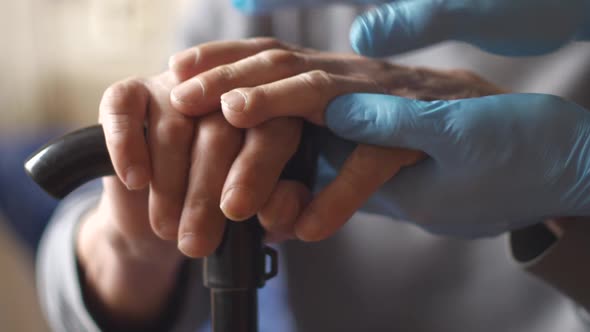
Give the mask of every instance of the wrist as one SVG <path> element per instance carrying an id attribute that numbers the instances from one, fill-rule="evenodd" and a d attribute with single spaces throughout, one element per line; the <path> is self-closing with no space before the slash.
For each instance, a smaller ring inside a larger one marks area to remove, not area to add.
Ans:
<path id="1" fill-rule="evenodd" d="M 77 247 L 90 252 L 90 247 L 100 246 L 102 250 L 112 252 L 114 258 L 123 265 L 135 268 L 152 268 L 158 270 L 169 270 L 180 263 L 183 256 L 177 248 L 175 241 L 167 241 L 160 238 L 153 232 L 149 224 L 147 213 L 138 220 L 129 219 L 128 213 L 116 213 L 120 208 L 104 194 L 97 208 L 89 213 L 83 218 L 78 235 Z M 145 213 L 136 213 L 139 217 Z"/>
<path id="2" fill-rule="evenodd" d="M 152 256 L 147 256 L 140 250 L 144 245 L 138 245 L 129 241 L 127 237 L 122 235 L 105 216 L 104 210 L 100 206 L 84 217 L 80 225 L 76 243 L 76 251 L 79 262 L 80 274 L 80 282 L 84 291 L 84 299 L 89 311 L 107 321 L 109 325 L 122 326 L 135 326 L 158 319 L 174 289 L 183 258 L 179 253 L 162 252 L 158 255 Z M 149 245 L 149 250 L 153 250 L 156 246 Z"/>

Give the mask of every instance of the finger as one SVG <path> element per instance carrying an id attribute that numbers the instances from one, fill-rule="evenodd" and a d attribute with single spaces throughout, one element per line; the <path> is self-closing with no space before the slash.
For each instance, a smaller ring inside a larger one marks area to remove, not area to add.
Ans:
<path id="1" fill-rule="evenodd" d="M 101 198 L 101 204 L 105 204 L 108 206 L 104 211 L 109 211 L 111 220 L 114 221 L 123 221 L 115 225 L 119 227 L 118 230 L 133 242 L 137 243 L 152 240 L 157 237 L 150 228 L 148 222 L 149 218 L 147 209 L 145 208 L 149 192 L 148 188 L 141 190 L 130 191 L 126 187 L 117 177 L 107 176 L 102 179 L 104 193 Z"/>
<path id="2" fill-rule="evenodd" d="M 446 101 L 438 100 L 429 102 L 408 99 L 395 96 L 372 94 L 351 94 L 335 98 L 327 108 L 325 118 L 327 127 L 338 136 L 355 142 L 393 147 L 399 147 L 423 151 L 436 160 L 443 163 L 447 160 L 464 160 L 466 155 L 472 154 L 472 143 L 483 137 L 509 137 L 524 117 L 528 117 L 530 113 L 525 110 L 541 110 L 530 105 L 548 105 L 558 103 L 560 99 L 550 95 L 534 94 L 508 94 Z M 537 119 L 542 113 L 537 112 L 533 114 Z"/>
<path id="3" fill-rule="evenodd" d="M 269 49 L 294 49 L 295 47 L 289 45 L 281 42 L 273 38 L 262 37 L 260 38 L 255 38 L 232 41 L 216 41 L 202 44 L 182 51 L 169 58 L 169 67 L 179 80 L 183 81 L 205 71 L 224 64 L 231 63 Z"/>
<path id="4" fill-rule="evenodd" d="M 353 49 L 359 54 L 376 57 L 387 56 L 427 46 L 445 40 L 454 38 L 457 32 L 465 25 L 458 24 L 468 19 L 474 20 L 463 12 L 462 16 L 447 5 L 448 1 L 415 0 L 413 1 L 397 1 L 379 6 L 358 17 L 352 24 L 350 32 L 350 39 Z"/>
<path id="5" fill-rule="evenodd" d="M 233 164 L 225 182 L 221 199 L 221 209 L 228 218 L 237 221 L 242 221 L 254 215 L 266 202 L 279 178 L 282 171 L 287 162 L 295 152 L 299 143 L 301 132 L 302 120 L 293 118 L 282 118 L 270 121 L 260 126 L 247 131 L 243 148 Z"/>
<path id="6" fill-rule="evenodd" d="M 267 237 L 268 241 L 278 242 L 280 240 L 290 239 L 295 238 L 294 226 L 297 219 L 300 214 L 311 199 L 311 192 L 305 185 L 297 181 L 286 180 L 282 180 L 278 182 L 268 200 L 258 213 L 259 221 L 268 233 Z"/>
<path id="7" fill-rule="evenodd" d="M 246 86 L 254 86 L 271 82 L 295 75 L 309 70 L 310 64 L 305 54 L 277 49 L 270 49 L 230 64 L 219 66 L 203 73 L 177 86 L 172 92 L 172 101 L 176 109 L 188 115 L 200 115 L 218 109 L 220 95 L 234 88 Z"/>
<path id="8" fill-rule="evenodd" d="M 557 10 L 550 8 L 552 20 L 561 23 L 547 32 L 540 32 L 540 25 L 547 22 L 546 8 L 534 11 L 518 5 L 508 8 L 513 4 L 498 4 L 476 1 L 466 1 L 462 2 L 450 1 L 415 0 L 411 1 L 398 1 L 383 5 L 368 12 L 356 19 L 351 28 L 350 35 L 351 44 L 357 53 L 370 56 L 385 56 L 421 48 L 446 40 L 458 40 L 468 42 L 489 52 L 507 56 L 529 56 L 546 54 L 559 48 L 569 41 L 577 37 L 583 17 L 578 10 Z"/>
<path id="9" fill-rule="evenodd" d="M 322 70 L 334 74 L 349 74 L 360 65 L 366 65 L 367 61 L 361 57 L 353 55 L 328 56 L 313 51 L 303 50 L 297 51 L 276 48 L 263 51 L 230 64 L 222 65 L 206 71 L 179 85 L 172 91 L 172 102 L 179 111 L 192 116 L 204 114 L 218 109 L 220 96 L 229 90 L 240 87 L 250 87 L 273 82 L 312 70 Z"/>
<path id="10" fill-rule="evenodd" d="M 129 79 L 110 86 L 103 95 L 99 108 L 99 120 L 102 124 L 109 154 L 118 177 L 130 189 L 141 189 L 146 187 L 150 179 L 151 171 L 147 145 L 144 134 L 144 122 L 149 96 L 149 92 L 143 82 L 135 79 Z"/>
<path id="11" fill-rule="evenodd" d="M 332 74 L 321 70 L 317 70 L 301 74 L 271 83 L 251 88 L 241 88 L 230 91 L 222 96 L 222 109 L 226 118 L 232 125 L 242 128 L 251 128 L 272 118 L 289 116 L 302 117 L 315 124 L 323 125 L 325 108 L 332 99 L 339 95 L 355 92 L 371 92 L 380 93 L 384 90 L 373 81 L 364 78 L 350 77 Z"/>
<path id="12" fill-rule="evenodd" d="M 191 257 L 205 257 L 214 251 L 221 240 L 225 224 L 225 218 L 219 206 L 222 189 L 227 175 L 233 162 L 240 150 L 243 141 L 242 131 L 229 125 L 220 113 L 215 113 L 200 119 L 193 149 L 192 156 L 193 161 L 190 172 L 190 180 L 182 213 L 178 235 L 179 241 L 178 247 L 185 254 Z"/>
<path id="13" fill-rule="evenodd" d="M 378 188 L 395 175 L 402 167 L 411 165 L 424 158 L 424 154 L 418 151 L 386 148 L 368 145 L 359 145 L 343 165 L 338 176 L 316 196 L 312 202 L 308 205 L 295 226 L 295 231 L 298 238 L 307 241 L 318 241 L 326 238 L 342 227 Z"/>
<path id="14" fill-rule="evenodd" d="M 444 136 L 440 134 L 440 128 L 446 128 L 445 105 L 452 102 L 437 101 L 433 102 L 425 102 L 394 96 L 375 94 L 356 94 L 342 95 L 332 100 L 325 111 L 325 123 L 328 128 L 337 135 L 344 138 L 355 142 L 394 147 L 401 147 L 425 151 L 431 155 L 432 149 L 429 143 L 435 138 L 437 142 L 441 142 Z"/>
<path id="15" fill-rule="evenodd" d="M 153 172 L 150 190 L 149 204 L 150 220 L 154 232 L 164 239 L 176 239 L 178 226 L 187 185 L 187 181 L 190 162 L 190 153 L 194 130 L 194 121 L 177 112 L 170 110 L 170 106 L 155 102 L 151 104 L 148 137 Z M 152 99 L 167 102 L 168 96 L 157 95 Z M 166 94 L 170 90 L 162 89 L 154 89 L 153 94 Z"/>

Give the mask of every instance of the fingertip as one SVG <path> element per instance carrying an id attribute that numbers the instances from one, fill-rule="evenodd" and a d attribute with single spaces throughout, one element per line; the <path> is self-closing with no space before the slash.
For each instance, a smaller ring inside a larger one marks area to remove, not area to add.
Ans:
<path id="1" fill-rule="evenodd" d="M 309 203 L 311 197 L 311 193 L 307 187 L 301 183 L 294 181 L 286 180 L 282 180 L 276 185 L 275 189 L 266 203 L 259 211 L 258 215 L 260 222 L 267 231 L 294 236 L 294 226 L 295 222 L 305 206 Z"/>
<path id="2" fill-rule="evenodd" d="M 316 215 L 312 213 L 305 213 L 297 222 L 294 229 L 296 237 L 301 240 L 307 242 L 316 242 L 322 240 L 330 236 L 325 234 L 325 231 L 322 226 L 322 220 Z"/>
<path id="3" fill-rule="evenodd" d="M 239 113 L 244 112 L 247 104 L 247 97 L 243 91 L 237 90 L 233 90 L 226 93 L 221 96 L 221 101 L 222 109 L 228 112 L 232 113 L 234 112 Z"/>
<path id="4" fill-rule="evenodd" d="M 241 89 L 236 89 L 226 93 L 221 96 L 221 108 L 225 118 L 232 125 L 238 128 L 251 128 L 261 123 L 261 121 L 258 121 L 254 113 L 249 111 L 251 109 L 249 94 Z"/>
<path id="5" fill-rule="evenodd" d="M 164 240 L 176 240 L 177 238 L 177 225 L 178 224 L 173 221 L 164 221 L 157 224 L 152 224 L 152 228 L 155 234 L 159 237 Z"/>
<path id="6" fill-rule="evenodd" d="M 190 77 L 191 73 L 195 72 L 197 65 L 199 61 L 200 53 L 198 48 L 192 48 L 180 52 L 171 56 L 168 61 L 168 66 L 171 71 L 175 74 L 175 76 L 181 80 L 183 80 Z"/>
<path id="7" fill-rule="evenodd" d="M 172 89 L 170 93 L 170 101 L 174 109 L 186 115 L 191 116 L 202 115 L 198 113 L 200 109 L 206 109 L 202 104 L 205 98 L 205 89 L 201 79 L 196 78 L 180 84 Z"/>
<path id="8" fill-rule="evenodd" d="M 173 88 L 170 93 L 170 103 L 175 110 L 186 115 L 191 115 L 193 109 L 192 105 L 189 105 L 185 103 L 179 98 L 177 96 Z"/>
<path id="9" fill-rule="evenodd" d="M 200 237 L 193 233 L 186 233 L 181 236 L 177 246 L 180 251 L 185 255 L 192 258 L 200 258 L 208 256 L 214 252 L 216 248 L 216 244 L 204 237 Z"/>
<path id="10" fill-rule="evenodd" d="M 447 8 L 444 2 L 432 1 L 401 1 L 381 5 L 359 16 L 352 24 L 349 36 L 352 48 L 358 53 L 366 56 L 377 57 L 389 56 L 408 51 L 433 44 L 445 38 L 452 39 L 452 26 L 446 25 L 439 28 L 446 31 L 433 31 L 434 22 L 445 16 Z"/>
<path id="11" fill-rule="evenodd" d="M 254 192 L 246 188 L 238 187 L 228 189 L 223 195 L 220 204 L 220 208 L 227 218 L 233 221 L 243 221 L 251 217 L 256 213 L 253 209 L 255 208 L 256 200 L 255 202 Z"/>
<path id="12" fill-rule="evenodd" d="M 149 183 L 150 179 L 150 173 L 145 167 L 141 166 L 131 166 L 126 169 L 123 181 L 127 188 L 132 191 L 145 189 Z"/>
<path id="13" fill-rule="evenodd" d="M 225 218 L 214 206 L 204 205 L 197 205 L 192 207 L 185 206 L 181 216 L 177 234 L 178 244 L 178 249 L 187 256 L 195 258 L 204 257 L 210 255 L 217 247 L 221 241 L 223 235 L 225 224 Z"/>
<path id="14" fill-rule="evenodd" d="M 180 218 L 178 214 L 173 212 L 169 207 L 165 207 L 160 200 L 160 202 L 153 202 L 151 198 L 148 205 L 149 207 L 149 215 L 150 225 L 153 233 L 163 240 L 177 240 L 179 223 Z"/>

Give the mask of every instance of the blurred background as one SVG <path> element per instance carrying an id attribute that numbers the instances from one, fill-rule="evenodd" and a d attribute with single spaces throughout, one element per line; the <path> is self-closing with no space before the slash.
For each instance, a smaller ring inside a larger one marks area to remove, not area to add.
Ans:
<path id="1" fill-rule="evenodd" d="M 35 321 L 34 295 L 33 257 L 45 224 L 57 202 L 39 190 L 26 176 L 23 169 L 23 160 L 38 147 L 49 139 L 72 129 L 96 123 L 99 103 L 103 91 L 112 83 L 129 76 L 146 76 L 160 71 L 166 66 L 168 57 L 176 50 L 178 32 L 190 0 L 0 0 L 0 254 L 0 294 L 0 331 L 43 331 L 42 324 Z M 18 309 L 20 304 L 27 310 L 19 314 Z"/>
<path id="2" fill-rule="evenodd" d="M 156 72 L 163 68 L 174 47 L 174 36 L 187 0 L 0 0 L 0 100 L 0 131 L 16 131 L 57 123 L 77 126 L 96 122 L 97 104 L 104 89 L 111 83 L 130 75 L 145 75 Z"/>

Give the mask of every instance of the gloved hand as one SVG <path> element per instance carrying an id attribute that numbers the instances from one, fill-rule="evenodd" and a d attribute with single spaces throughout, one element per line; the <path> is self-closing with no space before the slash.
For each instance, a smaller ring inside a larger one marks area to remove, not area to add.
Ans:
<path id="1" fill-rule="evenodd" d="M 372 56 L 384 56 L 419 48 L 446 40 L 457 40 L 467 42 L 493 53 L 512 56 L 523 55 L 538 55 L 550 52 L 575 39 L 584 40 L 590 39 L 590 0 L 444 0 L 440 1 L 428 0 L 399 0 L 381 6 L 357 18 L 351 27 L 350 38 L 353 48 L 360 54 Z"/>
<path id="2" fill-rule="evenodd" d="M 397 0 L 380 6 L 357 18 L 353 24 L 350 33 L 351 46 L 360 54 L 371 56 L 386 56 L 427 46 L 445 40 L 458 40 L 470 43 L 490 52 L 505 55 L 539 55 L 555 50 L 571 40 L 590 40 L 590 0 L 445 0 L 441 1 L 427 0 Z M 318 6 L 336 3 L 365 4 L 376 4 L 386 2 L 377 0 L 232 0 L 235 7 L 248 14 L 259 14 L 286 7 L 301 7 Z"/>
<path id="3" fill-rule="evenodd" d="M 430 158 L 412 167 L 403 170 L 381 189 L 380 195 L 388 202 L 386 213 L 393 217 L 413 222 L 432 232 L 470 237 L 495 234 L 538 222 L 553 216 L 590 216 L 590 112 L 575 104 L 554 96 L 537 94 L 514 94 L 448 101 L 425 102 L 393 96 L 372 94 L 352 94 L 335 98 L 328 107 L 325 115 L 326 125 L 338 135 L 354 141 L 393 147 L 400 147 L 424 151 Z"/>
<path id="4" fill-rule="evenodd" d="M 387 0 L 231 0 L 234 7 L 247 14 L 264 14 L 276 10 L 284 8 L 292 8 L 296 7 L 300 8 L 307 7 L 315 7 L 338 3 L 346 3 L 364 5 L 368 4 L 383 3 Z"/>

